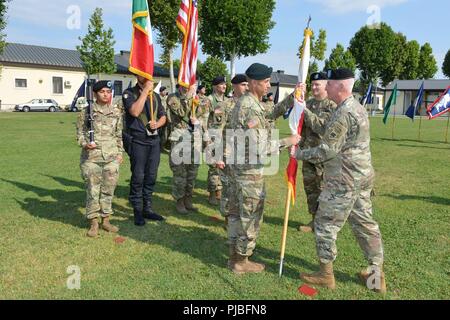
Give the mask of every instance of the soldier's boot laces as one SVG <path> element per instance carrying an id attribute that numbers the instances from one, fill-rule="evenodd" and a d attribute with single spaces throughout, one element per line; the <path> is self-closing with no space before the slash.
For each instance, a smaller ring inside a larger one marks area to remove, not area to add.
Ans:
<path id="1" fill-rule="evenodd" d="M 379 278 L 376 278 L 377 275 L 375 273 L 377 269 L 373 267 L 369 267 L 365 269 L 362 270 L 359 274 L 359 276 L 361 280 L 367 288 L 381 294 L 385 294 L 387 290 L 386 288 L 385 275 L 382 267 L 383 266 L 379 267 Z"/>
<path id="2" fill-rule="evenodd" d="M 193 206 L 192 200 L 192 196 L 188 196 L 184 198 L 184 204 L 186 209 L 192 211 L 197 212 L 199 211 L 198 208 Z"/>
<path id="3" fill-rule="evenodd" d="M 108 232 L 117 233 L 119 230 L 119 228 L 115 226 L 110 223 L 109 216 L 108 217 L 104 217 L 102 223 L 102 229 Z"/>
<path id="4" fill-rule="evenodd" d="M 87 233 L 87 236 L 90 237 L 96 237 L 98 236 L 99 226 L 97 218 L 93 218 L 95 219 L 90 219 L 90 228 Z"/>
<path id="5" fill-rule="evenodd" d="M 209 194 L 209 198 L 208 200 L 209 204 L 213 205 L 215 206 L 219 204 L 218 199 L 217 201 L 216 194 L 214 192 L 210 192 Z"/>
<path id="6" fill-rule="evenodd" d="M 253 262 L 248 259 L 248 257 L 239 255 L 238 253 L 234 252 L 234 255 L 230 257 L 230 267 L 232 271 L 236 274 L 253 273 L 258 273 L 263 272 L 265 268 L 265 264 Z"/>
<path id="7" fill-rule="evenodd" d="M 306 225 L 300 225 L 298 228 L 299 231 L 307 233 L 314 232 L 314 222 L 313 220 Z"/>
<path id="8" fill-rule="evenodd" d="M 308 284 L 315 285 L 324 287 L 335 290 L 335 280 L 333 270 L 333 266 L 332 262 L 324 264 L 320 262 L 320 271 L 310 274 L 300 274 L 300 278 Z"/>
<path id="9" fill-rule="evenodd" d="M 188 212 L 185 206 L 184 199 L 185 198 L 180 198 L 182 199 L 178 199 L 177 202 L 176 207 L 176 211 L 181 214 L 188 214 Z"/>

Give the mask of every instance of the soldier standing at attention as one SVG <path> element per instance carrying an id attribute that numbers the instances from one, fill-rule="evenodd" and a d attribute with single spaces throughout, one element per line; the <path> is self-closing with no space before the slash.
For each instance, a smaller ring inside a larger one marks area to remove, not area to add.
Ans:
<path id="1" fill-rule="evenodd" d="M 382 293 L 386 293 L 386 287 L 383 269 L 383 249 L 380 229 L 372 214 L 371 194 L 374 180 L 374 172 L 371 161 L 369 121 L 366 111 L 352 95 L 354 80 L 353 71 L 343 68 L 328 72 L 328 82 L 326 88 L 329 98 L 337 104 L 337 108 L 327 125 L 321 143 L 318 147 L 297 150 L 296 159 L 324 164 L 323 182 L 324 186 L 319 198 L 319 206 L 314 221 L 317 254 L 319 259 L 320 271 L 312 274 L 301 274 L 300 278 L 308 283 L 335 289 L 335 281 L 333 269 L 333 263 L 337 255 L 336 241 L 338 233 L 348 219 L 355 236 L 368 262 L 369 266 L 359 273 L 361 278 L 369 288 Z M 375 279 L 376 285 L 372 286 L 368 283 L 370 279 Z"/>
<path id="2" fill-rule="evenodd" d="M 310 77 L 312 93 L 313 97 L 306 102 L 306 106 L 304 122 L 302 133 L 302 138 L 299 145 L 303 149 L 316 147 L 320 145 L 322 140 L 326 124 L 330 119 L 336 108 L 336 104 L 328 98 L 326 90 L 327 74 L 323 72 L 312 73 Z M 312 218 L 308 224 L 299 226 L 299 230 L 303 232 L 312 232 L 314 227 L 314 217 L 317 211 L 319 196 L 323 188 L 323 163 L 314 163 L 307 161 L 303 161 L 302 170 L 304 189 L 306 194 L 309 213 L 311 214 Z"/>
<path id="3" fill-rule="evenodd" d="M 231 113 L 241 96 L 242 96 L 248 92 L 248 82 L 246 74 L 237 74 L 231 81 L 233 88 L 233 94 L 232 98 L 218 104 L 214 112 L 215 122 L 220 124 L 219 129 L 221 130 L 222 138 L 221 136 L 222 141 L 226 142 L 225 136 L 226 138 L 225 127 L 229 122 Z M 230 210 L 236 212 L 237 204 L 237 200 L 232 197 L 235 195 L 235 184 L 230 167 L 226 165 L 223 161 L 218 161 L 216 164 L 217 169 L 219 169 L 220 176 L 222 187 L 222 193 L 220 203 L 220 212 L 225 218 L 225 229 L 228 225 L 228 217 Z"/>
<path id="4" fill-rule="evenodd" d="M 238 101 L 232 112 L 228 128 L 236 130 L 243 130 L 243 134 L 248 137 L 248 143 L 245 143 L 245 154 L 238 154 L 242 148 L 238 143 L 233 144 L 233 153 L 243 160 L 229 165 L 236 186 L 236 193 L 233 197 L 236 201 L 237 209 L 229 212 L 228 221 L 228 243 L 230 247 L 230 257 L 228 265 L 233 272 L 239 274 L 251 272 L 261 272 L 266 268 L 263 264 L 250 261 L 249 257 L 253 254 L 262 221 L 265 195 L 264 174 L 264 163 L 257 158 L 263 154 L 253 154 L 256 149 L 249 147 L 256 145 L 262 148 L 261 152 L 269 152 L 274 153 L 278 151 L 280 147 L 287 147 L 297 144 L 300 138 L 297 134 L 281 140 L 268 141 L 266 117 L 275 119 L 284 114 L 294 104 L 294 97 L 292 93 L 284 100 L 275 106 L 271 114 L 266 114 L 261 98 L 270 90 L 270 80 L 272 69 L 262 64 L 254 63 L 245 71 L 249 81 L 249 92 L 242 96 Z M 227 166 L 229 161 L 234 159 L 226 159 Z"/>
<path id="5" fill-rule="evenodd" d="M 219 103 L 228 100 L 225 96 L 226 88 L 226 78 L 222 76 L 218 76 L 212 80 L 213 89 L 213 93 L 208 97 L 211 103 L 211 111 L 208 122 L 208 129 L 219 129 L 221 124 L 215 122 L 214 111 Z M 221 183 L 219 170 L 217 169 L 215 165 L 211 164 L 210 163 L 208 173 L 208 185 L 209 197 L 208 202 L 212 205 L 218 205 L 221 197 L 222 184 Z"/>
<path id="6" fill-rule="evenodd" d="M 99 221 L 98 220 L 101 216 L 102 220 L 101 228 L 109 232 L 119 232 L 118 228 L 110 223 L 110 217 L 113 213 L 112 206 L 113 195 L 119 179 L 119 167 L 123 160 L 122 155 L 123 150 L 122 139 L 123 111 L 121 103 L 111 103 L 112 99 L 112 85 L 111 81 L 99 81 L 93 87 L 96 101 L 91 105 L 94 122 L 93 125 L 95 142 L 90 143 L 89 136 L 88 114 L 85 107 L 80 113 L 77 123 L 77 137 L 78 143 L 82 148 L 80 163 L 81 173 L 86 185 L 87 192 L 86 207 L 86 216 L 90 223 L 90 228 L 86 235 L 90 237 L 97 237 L 99 229 Z"/>
<path id="7" fill-rule="evenodd" d="M 133 207 L 134 215 L 134 224 L 138 226 L 144 226 L 146 221 L 143 218 L 160 221 L 165 219 L 153 210 L 152 205 L 152 198 L 157 178 L 157 174 L 160 161 L 160 139 L 158 130 L 166 124 L 166 114 L 158 94 L 152 93 L 153 105 L 153 116 L 151 112 L 149 93 L 153 90 L 153 82 L 143 77 L 138 75 L 136 87 L 125 90 L 123 97 L 123 101 L 126 112 L 126 133 L 131 139 L 129 152 L 131 167 L 131 175 L 129 200 Z"/>
<path id="8" fill-rule="evenodd" d="M 172 196 L 177 201 L 176 206 L 177 213 L 186 214 L 190 211 L 199 211 L 193 206 L 192 199 L 194 186 L 198 171 L 199 163 L 195 163 L 193 156 L 196 152 L 201 152 L 201 126 L 196 114 L 192 114 L 192 105 L 195 92 L 193 87 L 188 93 L 188 89 L 180 85 L 177 92 L 169 95 L 167 103 L 172 121 L 172 131 L 169 139 L 171 142 L 170 167 L 173 173 L 173 179 Z M 190 159 L 186 159 L 188 162 L 177 163 L 180 157 L 184 158 L 184 154 L 180 154 L 180 151 L 187 151 L 179 146 L 190 146 Z M 200 150 L 195 150 L 195 139 L 200 139 Z"/>

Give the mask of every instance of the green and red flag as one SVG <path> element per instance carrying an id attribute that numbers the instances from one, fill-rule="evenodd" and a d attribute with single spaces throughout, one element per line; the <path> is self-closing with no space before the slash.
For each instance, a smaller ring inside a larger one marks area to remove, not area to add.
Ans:
<path id="1" fill-rule="evenodd" d="M 130 57 L 130 62 L 129 71 L 133 73 L 144 77 L 150 80 L 153 78 L 154 62 L 154 51 L 150 17 L 148 4 L 147 0 L 133 0 L 132 7 L 132 20 L 133 28 L 132 43 Z"/>
<path id="2" fill-rule="evenodd" d="M 397 85 L 396 83 L 392 93 L 387 102 L 384 108 L 384 110 L 383 123 L 386 124 L 388 116 L 390 112 L 391 107 L 396 104 L 397 94 Z"/>

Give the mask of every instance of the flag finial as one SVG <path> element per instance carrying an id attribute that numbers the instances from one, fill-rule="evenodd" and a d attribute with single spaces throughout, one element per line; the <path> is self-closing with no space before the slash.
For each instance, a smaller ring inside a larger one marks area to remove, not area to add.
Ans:
<path id="1" fill-rule="evenodd" d="M 310 14 L 308 20 L 307 24 L 307 28 L 309 28 L 311 20 L 312 20 L 311 17 L 311 16 Z"/>

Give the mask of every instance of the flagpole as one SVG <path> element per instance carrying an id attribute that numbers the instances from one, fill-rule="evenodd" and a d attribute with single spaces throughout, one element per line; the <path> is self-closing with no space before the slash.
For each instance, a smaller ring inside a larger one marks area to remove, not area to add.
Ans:
<path id="1" fill-rule="evenodd" d="M 150 118 L 152 122 L 154 122 L 154 118 L 153 103 L 153 90 L 151 90 L 149 94 L 150 102 Z"/>
<path id="2" fill-rule="evenodd" d="M 450 112 L 447 112 L 448 116 L 446 131 L 445 138 L 445 143 L 448 143 L 448 134 L 449 130 L 450 118 Z"/>
<path id="3" fill-rule="evenodd" d="M 419 108 L 419 129 L 418 140 L 421 141 L 421 130 L 422 118 L 420 114 L 420 106 Z"/>
<path id="4" fill-rule="evenodd" d="M 395 124 L 396 116 L 396 112 L 395 108 L 396 106 L 394 103 L 394 113 L 393 118 L 392 133 L 392 141 L 394 138 L 394 134 Z"/>
<path id="5" fill-rule="evenodd" d="M 279 273 L 279 277 L 283 276 L 282 275 L 284 260 L 285 250 L 286 246 L 287 232 L 289 218 L 290 204 L 291 200 L 292 192 L 291 188 L 288 188 L 288 191 L 285 204 L 285 211 L 283 228 L 282 235 L 281 249 L 280 260 Z"/>
<path id="6" fill-rule="evenodd" d="M 279 277 L 283 276 L 282 275 L 284 261 L 284 257 L 286 245 L 287 233 L 289 218 L 290 203 L 292 196 L 293 188 L 295 188 L 295 185 L 288 187 L 285 205 L 285 211 L 283 229 L 282 234 L 281 249 L 280 256 Z M 304 31 L 304 44 L 300 62 L 298 81 L 301 82 L 305 82 L 307 76 L 308 70 L 307 66 L 305 71 L 302 65 L 305 58 L 305 47 L 308 47 L 308 60 L 310 55 L 309 49 L 309 43 L 312 32 L 309 28 L 311 20 L 311 15 L 309 17 L 306 29 Z M 301 133 L 301 129 L 297 128 L 297 132 Z M 300 121 L 303 121 L 303 116 Z M 296 95 L 297 91 L 293 94 Z M 296 148 L 294 145 L 292 148 Z M 294 106 L 295 108 L 295 101 Z"/>

